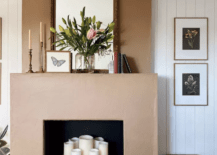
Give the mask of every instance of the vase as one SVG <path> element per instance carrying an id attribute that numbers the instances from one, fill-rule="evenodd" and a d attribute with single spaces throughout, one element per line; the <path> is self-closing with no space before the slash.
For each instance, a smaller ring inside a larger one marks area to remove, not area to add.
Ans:
<path id="1" fill-rule="evenodd" d="M 82 54 L 78 53 L 77 53 L 75 57 L 75 69 L 78 70 L 84 69 L 84 56 Z"/>
<path id="2" fill-rule="evenodd" d="M 95 69 L 95 55 L 91 55 L 91 56 L 84 57 L 84 69 L 91 70 Z"/>
<path id="3" fill-rule="evenodd" d="M 83 55 L 79 53 L 77 53 L 75 57 L 75 69 L 79 70 L 88 69 L 86 70 L 91 70 L 95 69 L 95 55 L 88 56 L 86 57 Z"/>

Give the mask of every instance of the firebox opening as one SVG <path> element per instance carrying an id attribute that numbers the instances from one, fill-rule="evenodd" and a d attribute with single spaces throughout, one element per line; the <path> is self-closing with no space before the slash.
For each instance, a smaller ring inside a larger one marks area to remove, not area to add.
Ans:
<path id="1" fill-rule="evenodd" d="M 44 155 L 51 155 L 56 154 L 63 155 L 63 143 L 67 141 L 71 138 L 74 137 L 78 137 L 82 135 L 90 135 L 94 137 L 102 137 L 106 140 L 105 141 L 109 143 L 109 154 L 116 155 L 123 155 L 124 150 L 123 148 L 124 144 L 124 140 L 123 121 L 107 121 L 109 120 L 104 121 L 100 120 L 101 121 L 84 120 L 86 121 L 80 120 L 70 120 L 65 121 L 45 120 L 44 123 Z"/>

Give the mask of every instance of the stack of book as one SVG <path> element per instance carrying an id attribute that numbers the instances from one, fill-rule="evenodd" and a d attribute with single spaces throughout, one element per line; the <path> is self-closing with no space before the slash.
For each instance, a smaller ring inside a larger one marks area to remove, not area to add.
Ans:
<path id="1" fill-rule="evenodd" d="M 115 52 L 114 57 L 115 57 L 114 60 L 114 73 L 124 73 L 124 63 L 127 69 L 128 73 L 132 73 L 132 71 L 129 64 L 127 59 L 126 54 L 123 54 Z"/>

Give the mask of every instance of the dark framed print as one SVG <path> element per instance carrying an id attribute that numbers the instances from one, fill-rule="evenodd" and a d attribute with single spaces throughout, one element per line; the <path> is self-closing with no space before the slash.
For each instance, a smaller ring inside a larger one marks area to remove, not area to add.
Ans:
<path id="1" fill-rule="evenodd" d="M 174 34 L 175 44 L 175 48 L 174 59 L 177 60 L 208 60 L 208 18 L 198 18 L 200 17 L 191 18 L 186 17 L 184 18 L 175 18 L 175 30 Z"/>
<path id="2" fill-rule="evenodd" d="M 207 106 L 208 104 L 208 64 L 204 63 L 192 64 L 187 63 L 185 64 L 177 63 L 175 64 L 174 65 L 174 102 L 176 106 Z"/>
<path id="3" fill-rule="evenodd" d="M 45 54 L 45 72 L 50 73 L 71 73 L 71 52 L 69 51 L 46 51 Z"/>

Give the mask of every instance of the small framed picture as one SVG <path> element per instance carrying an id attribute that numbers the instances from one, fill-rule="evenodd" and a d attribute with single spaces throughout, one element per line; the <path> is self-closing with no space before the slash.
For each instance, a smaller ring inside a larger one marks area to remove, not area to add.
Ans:
<path id="1" fill-rule="evenodd" d="M 71 73 L 71 52 L 69 51 L 46 51 L 45 54 L 45 71 L 51 73 Z"/>
<path id="2" fill-rule="evenodd" d="M 190 64 L 186 63 L 186 64 L 177 63 L 175 64 L 174 65 L 174 92 L 175 96 L 174 97 L 174 101 L 176 106 L 207 106 L 208 104 L 208 64 L 204 63 L 198 64 Z"/>
<path id="3" fill-rule="evenodd" d="M 208 18 L 190 18 L 185 17 L 187 18 L 175 18 L 175 30 L 174 34 L 175 42 L 175 48 L 174 59 L 177 60 L 208 60 Z"/>

